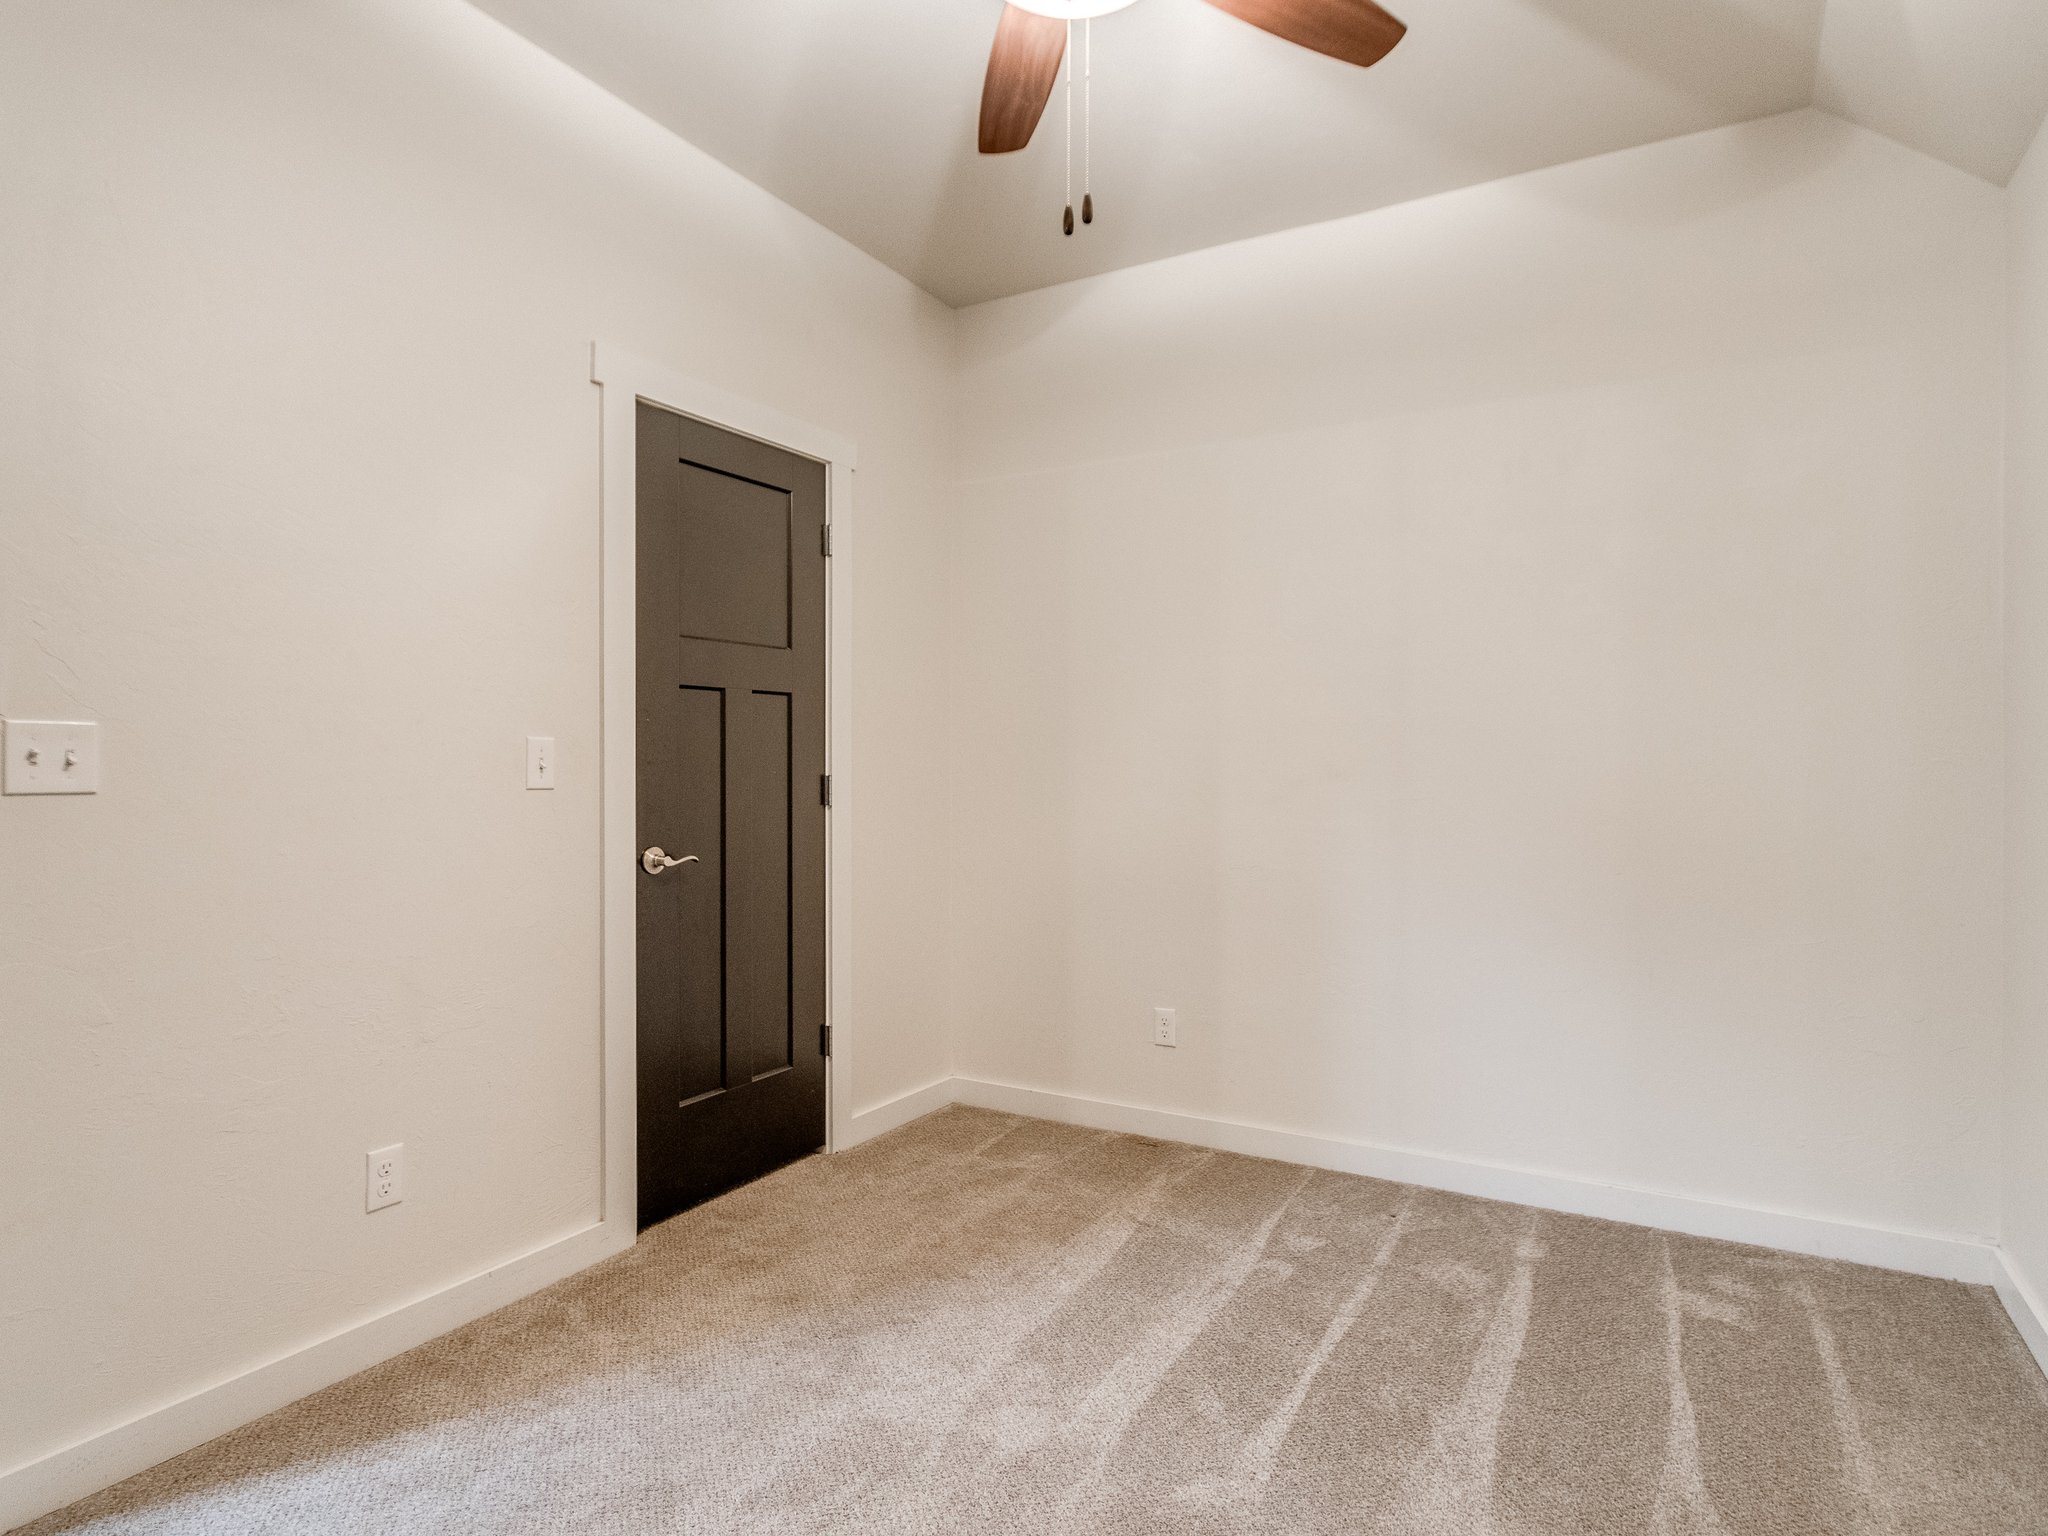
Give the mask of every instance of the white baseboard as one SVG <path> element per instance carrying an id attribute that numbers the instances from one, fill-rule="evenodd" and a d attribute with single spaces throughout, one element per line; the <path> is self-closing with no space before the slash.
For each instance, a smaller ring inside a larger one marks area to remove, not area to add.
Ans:
<path id="1" fill-rule="evenodd" d="M 894 1129 L 957 1101 L 956 1079 L 948 1077 L 933 1082 L 878 1105 L 852 1115 L 836 1150 L 843 1150 Z"/>
<path id="2" fill-rule="evenodd" d="M 851 1147 L 955 1102 L 1612 1220 L 1994 1287 L 2038 1361 L 2048 1372 L 2048 1307 L 2000 1249 L 1967 1238 L 1908 1232 L 1702 1200 L 969 1078 L 945 1078 L 851 1116 L 842 1147 Z M 14 1528 L 508 1304 L 633 1245 L 632 1225 L 599 1223 L 1 1475 L 0 1532 Z"/>
<path id="3" fill-rule="evenodd" d="M 2048 1308 L 2041 1293 L 2032 1286 L 2013 1261 L 2009 1252 L 2000 1249 L 1998 1273 L 1994 1283 L 1997 1294 L 2044 1374 L 2048 1376 Z"/>
<path id="4" fill-rule="evenodd" d="M 547 1286 L 632 1245 L 635 1231 L 629 1223 L 590 1226 L 197 1392 L 0 1475 L 0 1531 L 7 1531 L 143 1470 Z"/>
<path id="5" fill-rule="evenodd" d="M 1469 1161 L 968 1078 L 955 1078 L 955 1101 L 1020 1114 L 1147 1136 L 1558 1211 L 1977 1284 L 1991 1284 L 2002 1269 L 1997 1248 L 1965 1237 L 1901 1231 L 1587 1181 L 1579 1178 Z"/>

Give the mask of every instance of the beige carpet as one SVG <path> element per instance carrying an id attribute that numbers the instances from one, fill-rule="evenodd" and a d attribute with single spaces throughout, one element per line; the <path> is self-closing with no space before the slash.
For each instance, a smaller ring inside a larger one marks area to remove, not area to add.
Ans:
<path id="1" fill-rule="evenodd" d="M 1843 1533 L 2015 1536 L 2048 1531 L 2048 1389 L 1990 1292 L 973 1110 L 949 1109 L 841 1157 L 813 1159 L 654 1230 L 629 1254 L 28 1527 L 39 1533 L 468 1532 L 1386 1533 L 1506 1536 L 1832 1536 Z"/>

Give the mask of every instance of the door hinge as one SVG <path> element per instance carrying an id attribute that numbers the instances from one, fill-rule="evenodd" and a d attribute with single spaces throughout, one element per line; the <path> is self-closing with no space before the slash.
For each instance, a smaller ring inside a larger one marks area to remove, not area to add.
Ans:
<path id="1" fill-rule="evenodd" d="M 829 808 L 832 804 L 832 790 L 831 775 L 827 773 L 820 776 L 820 802 L 822 806 Z"/>
<path id="2" fill-rule="evenodd" d="M 821 551 L 824 557 L 830 557 L 833 553 L 831 524 L 828 522 L 821 525 Z"/>
<path id="3" fill-rule="evenodd" d="M 829 1058 L 832 1054 L 832 1027 L 829 1023 L 821 1025 L 820 1044 L 821 1055 Z"/>

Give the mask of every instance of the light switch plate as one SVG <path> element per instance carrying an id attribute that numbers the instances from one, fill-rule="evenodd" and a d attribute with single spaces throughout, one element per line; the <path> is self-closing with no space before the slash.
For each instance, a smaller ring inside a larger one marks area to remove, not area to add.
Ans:
<path id="1" fill-rule="evenodd" d="M 552 790 L 555 786 L 556 762 L 556 743 L 553 737 L 529 736 L 527 740 L 527 788 L 531 790 Z"/>
<path id="2" fill-rule="evenodd" d="M 94 722 L 9 720 L 5 723 L 4 744 L 5 758 L 4 771 L 0 771 L 0 792 L 10 795 L 97 793 L 99 787 L 100 765 L 99 726 Z"/>

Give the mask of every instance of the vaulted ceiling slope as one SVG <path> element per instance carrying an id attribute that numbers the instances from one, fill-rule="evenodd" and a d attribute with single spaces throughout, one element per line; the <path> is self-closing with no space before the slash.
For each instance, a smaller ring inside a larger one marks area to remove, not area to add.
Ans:
<path id="1" fill-rule="evenodd" d="M 964 305 L 1228 241 L 1372 209 L 1567 161 L 1816 103 L 2000 185 L 2011 175 L 2048 106 L 2048 0 L 1390 0 L 1412 31 L 1388 59 L 1368 72 L 1298 49 L 1195 0 L 1146 0 L 1094 24 L 1091 155 L 1097 221 L 1068 238 L 1059 231 L 1066 184 L 1062 100 L 1057 90 L 1032 145 L 1016 155 L 978 156 L 975 137 L 980 82 L 1002 0 L 474 0 L 480 6 L 581 72 L 951 304 Z M 1083 174 L 1077 89 L 1074 200 Z"/>
<path id="2" fill-rule="evenodd" d="M 1828 0 L 1816 73 L 1816 104 L 2001 186 L 2008 184 L 2048 110 L 2048 0 Z"/>

